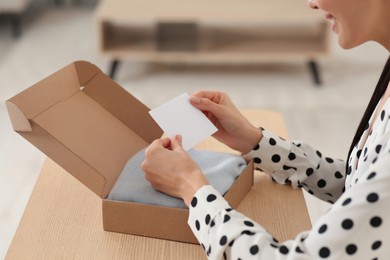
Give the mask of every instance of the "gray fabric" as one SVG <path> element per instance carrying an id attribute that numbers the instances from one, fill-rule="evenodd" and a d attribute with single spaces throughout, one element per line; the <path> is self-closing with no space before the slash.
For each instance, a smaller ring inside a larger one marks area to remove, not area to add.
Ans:
<path id="1" fill-rule="evenodd" d="M 112 190 L 108 196 L 109 200 L 127 201 L 153 205 L 158 205 L 177 208 L 186 208 L 184 202 L 180 199 L 175 198 L 155 190 L 145 178 L 142 170 L 140 166 L 144 158 L 144 150 L 141 150 L 131 158 L 129 160 L 122 171 Z M 225 194 L 242 171 L 247 166 L 245 159 L 241 156 L 225 153 L 202 151 L 192 149 L 187 152 L 197 163 L 205 174 L 210 184 L 218 191 L 222 194 Z"/>

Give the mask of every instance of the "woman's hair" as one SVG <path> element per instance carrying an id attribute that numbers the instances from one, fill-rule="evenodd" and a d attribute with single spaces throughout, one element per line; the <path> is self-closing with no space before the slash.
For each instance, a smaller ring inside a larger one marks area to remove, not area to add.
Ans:
<path id="1" fill-rule="evenodd" d="M 379 101 L 382 97 L 386 90 L 390 80 L 390 56 L 385 65 L 375 89 L 364 114 L 357 129 L 357 131 L 354 137 L 349 150 L 347 159 L 346 170 L 348 169 L 349 165 L 349 158 L 354 147 L 357 144 L 363 133 L 368 126 L 369 120 L 377 105 Z"/>

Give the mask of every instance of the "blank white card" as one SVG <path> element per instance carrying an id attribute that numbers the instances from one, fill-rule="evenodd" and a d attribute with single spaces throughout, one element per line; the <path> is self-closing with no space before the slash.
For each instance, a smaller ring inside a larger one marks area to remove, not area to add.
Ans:
<path id="1" fill-rule="evenodd" d="M 218 130 L 204 114 L 190 103 L 188 94 L 184 93 L 152 110 L 148 112 L 166 134 L 171 138 L 178 134 L 182 135 L 182 141 L 183 147 L 186 151 L 210 136 Z"/>

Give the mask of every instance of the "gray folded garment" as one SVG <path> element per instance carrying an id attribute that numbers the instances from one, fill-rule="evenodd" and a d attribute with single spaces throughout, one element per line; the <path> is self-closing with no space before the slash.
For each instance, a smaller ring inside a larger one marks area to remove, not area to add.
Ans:
<path id="1" fill-rule="evenodd" d="M 175 198 L 155 190 L 145 178 L 141 166 L 144 159 L 144 148 L 128 160 L 108 197 L 109 200 L 126 201 L 152 205 L 157 205 L 178 208 L 187 208 L 182 199 Z M 211 185 L 222 194 L 226 193 L 247 164 L 244 158 L 240 156 L 227 153 L 204 151 L 190 149 L 188 152 L 191 157 L 200 167 Z"/>

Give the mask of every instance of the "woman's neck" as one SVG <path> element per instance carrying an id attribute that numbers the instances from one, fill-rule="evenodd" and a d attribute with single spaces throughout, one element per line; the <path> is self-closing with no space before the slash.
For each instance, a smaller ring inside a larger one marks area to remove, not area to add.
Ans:
<path id="1" fill-rule="evenodd" d="M 370 24 L 373 40 L 377 42 L 383 46 L 390 54 L 390 32 L 389 28 L 390 22 L 390 17 L 389 13 L 390 9 L 390 0 L 377 0 L 373 9 L 372 8 Z"/>

